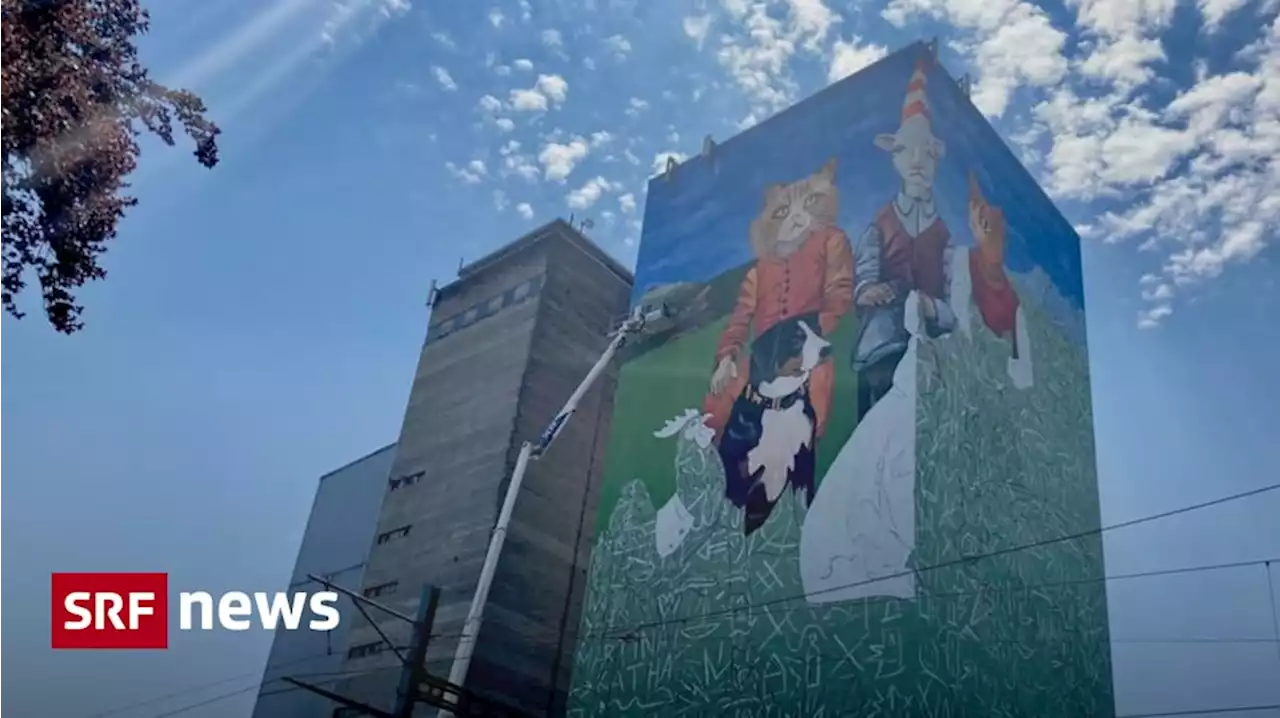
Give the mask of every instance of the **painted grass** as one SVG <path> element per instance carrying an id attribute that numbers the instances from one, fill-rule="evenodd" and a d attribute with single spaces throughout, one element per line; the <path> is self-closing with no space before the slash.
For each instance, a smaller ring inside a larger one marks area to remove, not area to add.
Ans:
<path id="1" fill-rule="evenodd" d="M 613 497 L 601 510 L 603 528 L 593 553 L 573 676 L 570 716 L 737 716 L 741 718 L 807 716 L 963 716 L 1079 718 L 1113 716 L 1109 639 L 1101 539 L 1096 536 L 920 573 L 916 600 L 866 600 L 814 607 L 803 600 L 797 558 L 802 511 L 787 493 L 761 532 L 743 538 L 740 515 L 722 497 L 723 473 L 714 454 L 685 441 L 651 439 L 653 427 L 701 399 L 717 326 L 636 360 L 620 387 L 618 445 L 607 480 Z M 1099 521 L 1087 362 L 1083 351 L 1034 308 L 1028 317 L 1036 363 L 1036 386 L 1027 392 L 1012 389 L 1003 368 L 1009 346 L 976 327 L 972 338 L 956 335 L 921 345 L 915 548 L 912 562 L 917 569 L 1096 527 Z M 658 557 L 654 542 L 654 514 L 671 492 L 678 474 L 697 526 L 672 556 Z M 839 395 L 852 397 L 851 375 L 845 371 Z M 826 463 L 842 442 L 832 440 L 821 452 Z M 838 341 L 837 360 L 847 357 L 847 333 Z"/>
<path id="2" fill-rule="evenodd" d="M 672 467 L 675 454 L 675 442 L 653 438 L 653 433 L 687 408 L 700 408 L 708 390 L 716 344 L 728 320 L 724 318 L 637 357 L 622 366 L 615 396 L 615 407 L 602 484 L 598 526 L 604 526 L 626 483 L 636 478 L 642 481 L 655 505 L 659 506 L 674 493 L 675 483 Z M 826 434 L 818 447 L 817 477 L 821 477 L 852 431 L 855 418 L 856 390 L 855 377 L 849 365 L 856 321 L 847 315 L 830 338 L 836 375 L 832 409 Z"/>

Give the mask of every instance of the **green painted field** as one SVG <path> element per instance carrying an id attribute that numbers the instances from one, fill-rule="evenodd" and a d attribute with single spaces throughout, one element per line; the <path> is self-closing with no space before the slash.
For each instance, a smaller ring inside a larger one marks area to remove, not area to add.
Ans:
<path id="1" fill-rule="evenodd" d="M 665 422 L 689 408 L 701 408 L 708 389 L 715 348 L 728 317 L 724 317 L 712 324 L 638 356 L 622 366 L 615 398 L 615 409 L 603 480 L 598 524 L 603 526 L 619 497 L 622 486 L 634 478 L 644 481 L 654 502 L 660 506 L 675 490 L 673 464 L 676 449 L 673 441 L 653 438 L 653 432 L 661 428 Z M 856 398 L 855 378 L 849 363 L 856 322 L 850 313 L 830 339 L 836 375 L 832 412 L 826 434 L 819 446 L 816 476 L 821 477 L 853 429 Z"/>
<path id="2" fill-rule="evenodd" d="M 716 453 L 684 439 L 653 439 L 665 420 L 701 403 L 721 322 L 636 358 L 623 368 L 600 516 L 575 657 L 569 713 L 573 718 L 631 716 L 764 718 L 873 716 L 1105 718 L 1114 715 L 1102 542 L 1097 536 L 1010 552 L 1005 550 L 1099 526 L 1087 356 L 1037 308 L 1024 301 L 1035 357 L 1036 386 L 1023 392 L 1012 387 L 1004 368 L 1009 346 L 981 328 L 921 343 L 918 364 L 915 570 L 918 595 L 912 600 L 872 598 L 817 606 L 806 602 L 797 557 L 805 510 L 787 493 L 760 532 L 743 537 L 740 511 L 723 499 L 723 474 Z M 819 450 L 821 475 L 851 429 L 854 389 L 847 362 L 853 322 L 847 320 L 834 336 L 838 403 L 830 433 Z M 655 548 L 655 515 L 680 481 L 695 527 L 673 554 L 661 558 Z M 963 559 L 999 551 L 992 558 Z"/>

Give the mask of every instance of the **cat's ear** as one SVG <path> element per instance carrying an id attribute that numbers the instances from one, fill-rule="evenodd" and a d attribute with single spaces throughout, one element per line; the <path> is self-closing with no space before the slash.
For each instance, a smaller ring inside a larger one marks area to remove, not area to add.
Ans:
<path id="1" fill-rule="evenodd" d="M 894 149 L 897 143 L 896 136 L 891 133 L 883 133 L 877 135 L 874 140 L 874 143 L 878 148 L 887 152 L 893 152 Z"/>
<path id="2" fill-rule="evenodd" d="M 766 205 L 771 205 L 775 203 L 781 198 L 784 191 L 784 186 L 778 183 L 774 183 L 767 186 L 765 190 L 765 195 Z"/>
<path id="3" fill-rule="evenodd" d="M 832 157 L 822 167 L 818 174 L 821 177 L 829 182 L 834 179 L 837 163 L 836 157 Z"/>

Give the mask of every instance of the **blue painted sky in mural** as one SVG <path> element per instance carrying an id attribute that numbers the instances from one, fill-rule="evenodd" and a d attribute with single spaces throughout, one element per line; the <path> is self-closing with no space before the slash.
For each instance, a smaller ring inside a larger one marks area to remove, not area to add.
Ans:
<path id="1" fill-rule="evenodd" d="M 854 242 L 898 189 L 899 181 L 888 154 L 873 145 L 874 136 L 898 129 L 903 98 L 917 59 L 928 56 L 926 46 L 917 42 L 716 147 L 710 158 L 696 156 L 679 166 L 672 181 L 660 176 L 650 181 L 644 228 L 637 264 L 636 298 L 656 284 L 686 281 L 704 281 L 751 260 L 747 229 L 762 207 L 765 186 L 774 183 L 788 183 L 814 173 L 833 155 L 837 158 L 836 182 L 840 198 L 839 224 Z M 1078 308 L 1084 304 L 1078 235 L 939 64 L 930 64 L 927 91 L 933 113 L 934 132 L 947 146 L 935 183 L 937 205 L 955 246 L 972 246 L 967 217 L 967 172 L 975 170 L 987 199 L 1004 210 L 1010 229 L 1005 262 L 1015 272 L 1027 272 L 1038 266 L 1052 279 L 1060 294 Z"/>

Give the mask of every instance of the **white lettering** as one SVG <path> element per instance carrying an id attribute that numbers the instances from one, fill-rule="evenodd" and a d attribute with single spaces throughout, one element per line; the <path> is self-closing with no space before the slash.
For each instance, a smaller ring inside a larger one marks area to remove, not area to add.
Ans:
<path id="1" fill-rule="evenodd" d="M 98 592 L 96 596 L 96 613 L 95 630 L 101 630 L 105 628 L 104 618 L 109 619 L 114 630 L 125 630 L 125 625 L 119 616 L 124 607 L 124 601 L 119 593 Z"/>
<path id="2" fill-rule="evenodd" d="M 217 599 L 217 624 L 225 630 L 240 631 L 250 630 L 256 623 L 266 630 L 297 630 L 301 627 L 308 608 L 314 617 L 307 623 L 307 628 L 316 631 L 330 631 L 341 623 L 341 614 L 334 605 L 339 601 L 340 595 L 335 592 L 304 593 L 228 592 Z M 214 629 L 214 599 L 208 592 L 184 592 L 179 594 L 179 626 L 181 630 L 192 630 L 194 624 L 193 615 L 198 607 L 200 614 L 200 628 L 205 631 Z M 155 600 L 153 594 L 141 593 L 130 597 L 130 610 L 137 615 L 154 615 L 154 610 L 148 603 Z M 66 600 L 67 610 L 81 617 L 84 627 L 88 625 L 89 612 L 76 604 L 88 598 L 90 594 L 69 594 Z M 136 617 L 131 617 L 131 621 L 136 627 Z"/>
<path id="3" fill-rule="evenodd" d="M 192 630 L 192 605 L 198 605 L 201 610 L 201 630 L 213 630 L 213 598 L 208 592 L 182 592 L 179 597 L 180 609 L 180 630 Z"/>
<path id="4" fill-rule="evenodd" d="M 66 611 L 80 617 L 75 621 L 64 621 L 64 628 L 68 630 L 82 630 L 88 628 L 93 621 L 94 616 L 91 610 L 80 605 L 81 602 L 89 602 L 93 596 L 87 592 L 72 592 L 67 594 L 64 600 L 64 607 Z"/>
<path id="5" fill-rule="evenodd" d="M 242 592 L 228 592 L 219 599 L 219 620 L 223 628 L 227 630 L 241 631 L 251 629 L 252 622 L 243 618 L 254 614 L 253 606 L 248 595 Z"/>
<path id="6" fill-rule="evenodd" d="M 129 630 L 138 630 L 139 616 L 145 615 L 147 616 L 154 615 L 154 608 L 149 604 L 155 600 L 155 594 L 148 592 L 134 592 L 129 594 Z M 149 605 L 143 605 L 144 602 Z"/>
<path id="7" fill-rule="evenodd" d="M 263 628 L 267 630 L 275 630 L 277 622 L 283 617 L 284 626 L 285 630 L 296 630 L 299 626 L 307 601 L 306 593 L 299 593 L 291 595 L 284 593 L 276 593 L 268 603 L 268 594 L 261 592 L 253 594 L 261 619 Z"/>
<path id="8" fill-rule="evenodd" d="M 311 595 L 309 604 L 312 613 L 325 617 L 324 620 L 313 620 L 309 622 L 309 628 L 314 631 L 329 631 L 334 629 L 339 625 L 341 617 L 339 612 L 334 604 L 339 600 L 339 595 L 335 592 L 320 592 Z"/>

